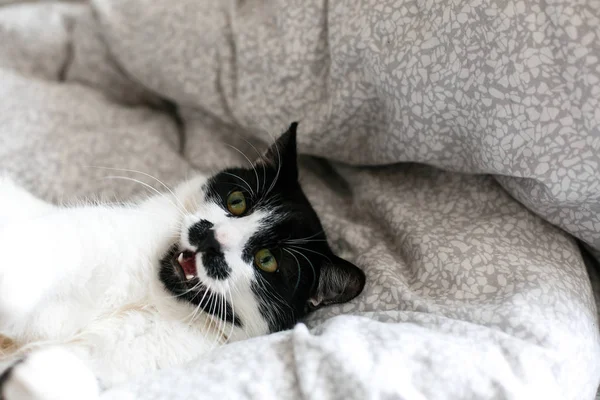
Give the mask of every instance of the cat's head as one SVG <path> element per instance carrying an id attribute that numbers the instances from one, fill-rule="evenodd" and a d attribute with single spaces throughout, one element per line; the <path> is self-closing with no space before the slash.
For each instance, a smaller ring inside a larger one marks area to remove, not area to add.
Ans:
<path id="1" fill-rule="evenodd" d="M 179 199 L 185 203 L 189 213 L 183 220 L 179 241 L 161 261 L 161 279 L 166 288 L 183 301 L 190 302 L 220 321 L 234 323 L 237 337 L 249 337 L 290 328 L 309 311 L 330 304 L 347 302 L 357 296 L 364 288 L 365 274 L 353 264 L 336 256 L 330 248 L 318 217 L 299 185 L 296 148 L 296 122 L 249 168 L 234 168 L 221 171 L 193 190 L 193 198 Z"/>

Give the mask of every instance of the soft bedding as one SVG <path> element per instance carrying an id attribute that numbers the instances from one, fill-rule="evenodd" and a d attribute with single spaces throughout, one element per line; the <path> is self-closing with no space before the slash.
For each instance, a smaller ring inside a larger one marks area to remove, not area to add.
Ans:
<path id="1" fill-rule="evenodd" d="M 318 211 L 335 250 L 365 269 L 369 280 L 364 293 L 352 303 L 321 310 L 293 330 L 224 347 L 189 365 L 144 376 L 105 393 L 103 397 L 144 399 L 245 398 L 565 399 L 593 398 L 600 378 L 600 344 L 596 306 L 589 274 L 574 237 L 584 241 L 592 252 L 600 252 L 600 5 L 593 1 L 403 1 L 399 0 L 325 1 L 96 0 L 89 3 L 9 1 L 0 10 L 0 169 L 42 197 L 66 203 L 85 196 L 114 202 L 146 194 L 144 185 L 114 177 L 125 176 L 159 187 L 145 172 L 170 185 L 194 173 L 248 161 L 293 120 L 300 120 L 299 147 L 305 157 L 301 174 L 303 186 Z"/>

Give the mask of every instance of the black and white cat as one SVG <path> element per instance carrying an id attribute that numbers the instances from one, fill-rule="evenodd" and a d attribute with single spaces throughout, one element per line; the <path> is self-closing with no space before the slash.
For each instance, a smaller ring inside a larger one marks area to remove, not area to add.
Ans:
<path id="1" fill-rule="evenodd" d="M 363 289 L 366 278 L 360 269 L 332 253 L 318 218 L 298 183 L 296 152 L 296 123 L 249 169 L 235 168 L 224 170 L 209 178 L 197 177 L 182 184 L 174 190 L 151 198 L 137 205 L 91 205 L 69 208 L 61 208 L 41 201 L 5 179 L 0 179 L 0 341 L 3 347 L 0 364 L 4 363 L 0 386 L 0 398 L 4 400 L 93 399 L 99 397 L 99 386 L 109 387 L 148 370 L 184 363 L 222 344 L 290 328 L 309 311 L 327 304 L 345 302 L 357 296 Z"/>

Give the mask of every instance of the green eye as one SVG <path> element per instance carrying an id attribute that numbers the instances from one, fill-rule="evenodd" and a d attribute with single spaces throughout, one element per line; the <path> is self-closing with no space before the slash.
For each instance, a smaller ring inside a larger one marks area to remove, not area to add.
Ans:
<path id="1" fill-rule="evenodd" d="M 227 202 L 227 207 L 230 213 L 236 216 L 240 216 L 245 213 L 246 209 L 246 200 L 244 194 L 240 191 L 234 191 L 228 195 Z"/>
<path id="2" fill-rule="evenodd" d="M 266 272 L 271 273 L 277 271 L 278 267 L 277 261 L 269 249 L 260 249 L 255 255 L 254 260 L 257 267 Z"/>

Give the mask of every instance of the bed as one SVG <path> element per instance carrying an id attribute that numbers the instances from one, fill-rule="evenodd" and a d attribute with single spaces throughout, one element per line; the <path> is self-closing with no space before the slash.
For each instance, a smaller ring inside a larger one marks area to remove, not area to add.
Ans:
<path id="1" fill-rule="evenodd" d="M 161 188 L 153 179 L 133 171 L 148 173 L 170 186 L 195 173 L 248 162 L 292 121 L 300 121 L 301 183 L 321 217 L 333 249 L 367 271 L 366 291 L 351 303 L 322 309 L 292 330 L 225 346 L 190 364 L 142 376 L 104 393 L 103 399 L 372 399 L 593 399 L 600 381 L 600 342 L 597 311 L 600 234 L 600 7 L 595 1 L 391 0 L 290 1 L 262 0 L 105 0 L 56 2 L 0 0 L 0 169 L 46 200 L 67 203 L 83 197 L 115 202 L 149 194 L 143 185 L 111 177 L 119 174 Z"/>

